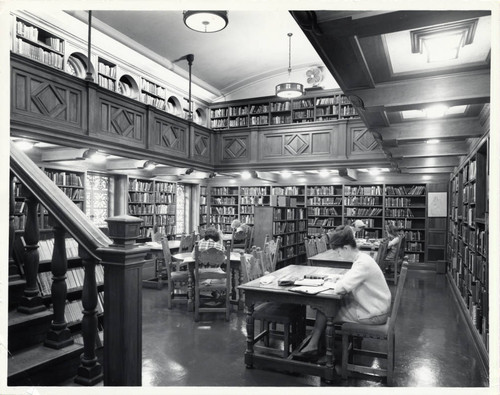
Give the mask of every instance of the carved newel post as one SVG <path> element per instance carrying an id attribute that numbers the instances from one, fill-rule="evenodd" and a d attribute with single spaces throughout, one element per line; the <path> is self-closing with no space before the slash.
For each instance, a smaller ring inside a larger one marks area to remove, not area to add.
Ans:
<path id="1" fill-rule="evenodd" d="M 141 386 L 142 360 L 142 267 L 149 248 L 138 246 L 135 242 L 139 234 L 139 227 L 142 220 L 136 217 L 124 215 L 107 219 L 110 237 L 114 243 L 108 247 L 99 248 L 97 251 L 104 267 L 104 356 L 103 365 L 105 386 Z"/>

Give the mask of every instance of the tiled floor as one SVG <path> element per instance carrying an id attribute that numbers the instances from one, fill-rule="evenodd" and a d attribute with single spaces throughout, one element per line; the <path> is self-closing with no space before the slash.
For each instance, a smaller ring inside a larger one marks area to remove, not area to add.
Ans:
<path id="1" fill-rule="evenodd" d="M 176 303 L 171 311 L 166 308 L 166 290 L 143 289 L 143 386 L 326 386 L 318 377 L 288 374 L 280 372 L 246 368 L 243 359 L 246 332 L 244 312 L 233 313 L 229 324 L 224 319 L 223 314 L 203 314 L 199 323 L 195 323 L 191 314 L 186 313 L 186 303 Z M 396 351 L 395 386 L 404 387 L 488 387 L 488 380 L 483 371 L 471 338 L 455 305 L 445 276 L 422 270 L 409 270 L 396 327 Z M 359 387 L 385 386 L 380 380 L 350 379 L 346 381 L 339 381 L 333 385 Z"/>

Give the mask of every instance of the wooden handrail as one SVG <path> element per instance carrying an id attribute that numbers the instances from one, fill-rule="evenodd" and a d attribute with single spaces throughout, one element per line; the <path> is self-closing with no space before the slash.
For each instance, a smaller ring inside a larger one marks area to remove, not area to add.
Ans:
<path id="1" fill-rule="evenodd" d="M 39 167 L 23 152 L 11 141 L 10 144 L 10 166 L 11 170 L 24 185 L 59 223 L 63 224 L 67 231 L 77 242 L 82 247 L 94 258 L 99 259 L 95 252 L 98 248 L 107 247 L 113 243 L 72 201 L 55 183 L 51 181 Z"/>

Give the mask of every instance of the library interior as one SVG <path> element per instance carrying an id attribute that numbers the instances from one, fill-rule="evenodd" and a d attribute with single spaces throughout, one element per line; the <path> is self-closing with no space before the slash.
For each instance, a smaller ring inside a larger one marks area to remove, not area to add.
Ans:
<path id="1" fill-rule="evenodd" d="M 115 386 L 146 387 L 469 387 L 487 391 L 495 385 L 497 349 L 495 264 L 489 257 L 499 250 L 492 238 L 498 223 L 498 199 L 490 191 L 498 166 L 490 120 L 493 25 L 498 24 L 493 1 L 476 10 L 229 10 L 225 11 L 9 9 L 5 18 L 9 31 L 9 207 L 8 272 L 5 329 L 8 340 L 2 354 L 7 366 L 1 386 L 13 392 L 24 387 L 64 387 L 68 390 Z"/>

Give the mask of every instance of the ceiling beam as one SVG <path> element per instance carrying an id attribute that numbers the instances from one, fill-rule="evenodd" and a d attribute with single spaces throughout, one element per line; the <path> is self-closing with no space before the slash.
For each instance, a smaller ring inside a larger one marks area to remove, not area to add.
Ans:
<path id="1" fill-rule="evenodd" d="M 477 118 L 459 118 L 461 119 L 445 118 L 447 119 L 414 121 L 407 122 L 395 123 L 388 127 L 382 127 L 372 128 L 381 135 L 383 142 L 394 140 L 400 141 L 426 139 L 463 139 L 471 137 L 478 137 L 484 134 L 483 128 Z"/>
<path id="2" fill-rule="evenodd" d="M 426 167 L 424 168 L 441 167 L 453 167 L 457 166 L 460 162 L 460 158 L 456 156 L 449 156 L 445 157 L 419 158 L 403 158 L 397 161 L 399 168 L 419 168 Z"/>
<path id="3" fill-rule="evenodd" d="M 466 73 L 421 79 L 414 79 L 390 83 L 378 84 L 375 89 L 362 89 L 344 93 L 349 94 L 353 94 L 361 98 L 364 105 L 365 111 L 381 111 L 382 109 L 409 108 L 420 109 L 427 105 L 439 102 L 453 102 L 457 104 L 461 102 L 465 104 L 478 103 L 488 103 L 490 100 L 490 74 L 488 70 L 472 73 Z"/>
<path id="4" fill-rule="evenodd" d="M 451 173 L 453 172 L 455 168 L 453 167 L 438 167 L 436 168 L 410 168 L 402 170 L 402 173 L 417 174 L 428 174 L 433 173 L 431 174 L 444 173 Z"/>
<path id="5" fill-rule="evenodd" d="M 78 160 L 82 160 L 86 159 L 86 153 L 90 150 L 87 148 L 62 148 L 58 149 L 53 149 L 42 151 L 41 158 L 43 162 L 68 161 Z"/>
<path id="6" fill-rule="evenodd" d="M 447 156 L 466 155 L 469 151 L 469 144 L 466 142 L 453 142 L 449 143 L 443 143 L 431 145 L 425 143 L 419 144 L 405 144 L 391 149 L 392 158 L 404 157 L 402 158 L 421 157 L 434 157 Z"/>

